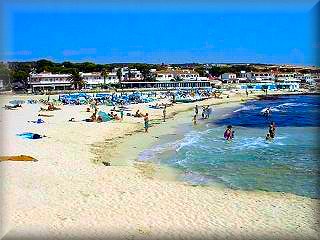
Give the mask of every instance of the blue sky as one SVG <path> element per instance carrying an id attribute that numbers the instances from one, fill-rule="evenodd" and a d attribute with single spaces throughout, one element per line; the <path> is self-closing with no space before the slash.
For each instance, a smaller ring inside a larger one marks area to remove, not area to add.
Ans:
<path id="1" fill-rule="evenodd" d="M 89 1 L 79 1 L 67 0 L 58 2 L 30 0 L 27 4 L 22 1 L 14 0 L 2 1 L 1 6 L 2 44 L 0 50 L 0 58 L 7 60 L 36 60 L 44 58 L 59 62 L 66 61 L 91 61 L 99 63 L 124 62 L 173 63 L 196 62 L 245 62 L 278 63 L 316 65 L 315 51 L 320 47 L 315 41 L 315 26 L 311 10 L 317 1 L 310 0 L 290 1 L 255 1 L 208 1 L 204 0 L 192 1 L 143 1 L 125 0 L 104 2 L 95 0 Z"/>

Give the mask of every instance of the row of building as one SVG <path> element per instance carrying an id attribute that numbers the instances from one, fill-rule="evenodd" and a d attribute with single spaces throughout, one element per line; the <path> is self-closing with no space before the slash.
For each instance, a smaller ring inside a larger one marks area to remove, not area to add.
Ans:
<path id="1" fill-rule="evenodd" d="M 156 81 L 145 81 L 141 72 L 136 69 L 129 69 L 129 67 L 115 68 L 109 73 L 94 72 L 88 73 L 79 73 L 87 89 L 100 87 L 104 85 L 113 84 L 120 84 L 125 88 L 137 88 L 141 87 L 164 88 L 174 88 L 178 87 L 185 88 L 205 88 L 225 83 L 247 84 L 248 85 L 256 84 L 262 86 L 273 86 L 274 83 L 283 84 L 284 88 L 295 89 L 299 88 L 300 83 L 312 84 L 319 80 L 319 76 L 309 74 L 287 73 L 261 72 L 249 72 L 241 71 L 238 75 L 233 73 L 225 73 L 218 77 L 213 77 L 207 72 L 206 77 L 201 77 L 197 72 L 192 69 L 176 69 L 169 67 L 166 69 L 157 71 L 156 69 L 151 69 L 150 74 L 154 79 Z M 49 90 L 66 90 L 72 88 L 72 74 L 61 74 L 46 72 L 41 73 L 30 73 L 28 80 L 28 82 L 32 92 L 36 92 Z"/>

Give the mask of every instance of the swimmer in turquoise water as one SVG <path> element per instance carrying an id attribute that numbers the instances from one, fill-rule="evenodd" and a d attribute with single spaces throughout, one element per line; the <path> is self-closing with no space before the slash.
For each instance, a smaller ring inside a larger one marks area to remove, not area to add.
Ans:
<path id="1" fill-rule="evenodd" d="M 230 125 L 228 125 L 227 128 L 224 133 L 224 138 L 229 141 L 231 141 L 234 137 L 234 131 L 232 130 L 232 126 Z"/>

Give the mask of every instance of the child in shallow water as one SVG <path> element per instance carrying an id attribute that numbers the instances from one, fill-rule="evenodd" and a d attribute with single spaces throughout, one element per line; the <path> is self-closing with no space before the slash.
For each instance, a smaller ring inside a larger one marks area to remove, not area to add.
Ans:
<path id="1" fill-rule="evenodd" d="M 192 121 L 195 126 L 197 123 L 197 118 L 196 120 L 197 115 L 194 115 Z"/>
<path id="2" fill-rule="evenodd" d="M 267 133 L 266 138 L 266 140 L 272 140 L 272 136 L 271 138 L 270 133 Z"/>

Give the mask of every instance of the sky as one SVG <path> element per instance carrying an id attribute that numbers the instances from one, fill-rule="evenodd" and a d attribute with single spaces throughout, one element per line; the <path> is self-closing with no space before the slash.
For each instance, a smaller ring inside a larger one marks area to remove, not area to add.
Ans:
<path id="1" fill-rule="evenodd" d="M 230 62 L 318 65 L 317 54 L 320 45 L 316 36 L 315 5 L 319 6 L 315 0 L 278 1 L 274 0 L 238 0 L 212 1 L 206 0 L 139 1 L 133 0 L 104 1 L 64 0 L 57 1 L 35 0 L 26 1 L 20 0 L 0 0 L 1 41 L 0 50 L 0 59 L 7 61 L 22 61 L 46 59 L 58 62 L 68 61 L 77 62 L 89 61 L 99 63 L 139 62 L 152 63 L 184 63 L 188 62 L 211 63 Z"/>

